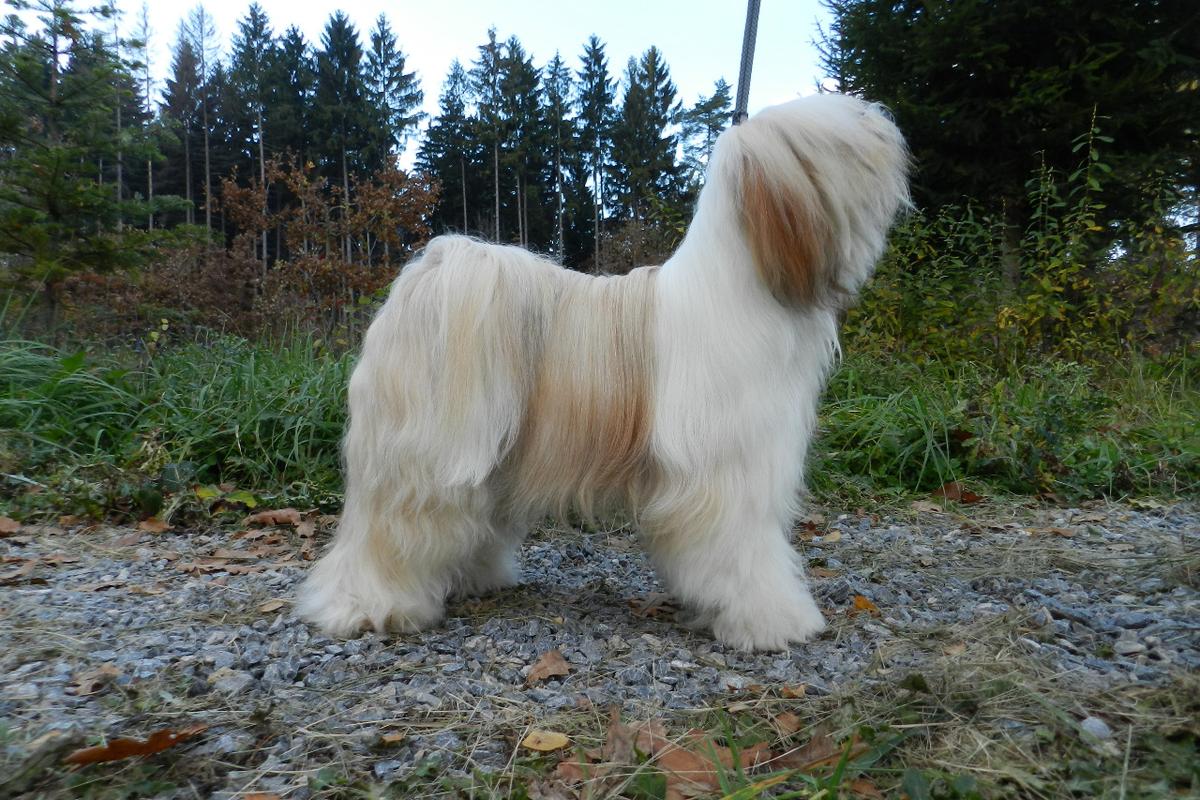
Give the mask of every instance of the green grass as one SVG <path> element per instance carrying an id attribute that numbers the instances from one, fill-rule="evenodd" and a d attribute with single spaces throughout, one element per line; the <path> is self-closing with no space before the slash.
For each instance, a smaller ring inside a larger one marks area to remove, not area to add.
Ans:
<path id="1" fill-rule="evenodd" d="M 69 351 L 23 340 L 0 340 L 0 503 L 17 515 L 35 512 L 144 515 L 158 511 L 173 492 L 196 485 L 230 485 L 278 501 L 337 507 L 341 489 L 338 448 L 345 420 L 344 393 L 354 356 L 327 352 L 316 340 L 299 337 L 274 346 L 231 337 L 215 337 L 150 353 Z M 822 408 L 821 431 L 811 456 L 809 484 L 817 497 L 832 502 L 894 499 L 929 491 L 950 480 L 970 481 L 983 491 L 1051 495 L 1072 499 L 1098 496 L 1195 494 L 1200 487 L 1200 408 L 1195 362 L 1183 356 L 1166 365 L 1138 359 L 1101 368 L 1055 360 L 1000 368 L 979 363 L 921 362 L 853 355 L 835 373 Z"/>
<path id="2" fill-rule="evenodd" d="M 1023 494 L 1046 494 L 1068 499 L 1102 496 L 1143 495 L 1185 496 L 1200 491 L 1200 403 L 1195 362 L 1183 357 L 1168 366 L 1135 358 L 1103 369 L 1065 361 L 1036 361 L 1003 369 L 979 363 L 908 362 L 859 356 L 848 359 L 833 376 L 822 408 L 821 429 L 809 472 L 813 492 L 832 501 L 847 491 L 880 496 L 929 491 L 952 479 L 977 483 L 985 490 Z"/>
<path id="3" fill-rule="evenodd" d="M 33 506 L 61 505 L 58 511 L 94 513 L 114 509 L 136 511 L 139 497 L 199 484 L 231 484 L 264 494 L 316 503 L 334 503 L 340 491 L 338 445 L 344 424 L 344 393 L 351 365 L 350 355 L 331 356 L 311 340 L 299 339 L 273 347 L 230 337 L 216 337 L 154 354 L 65 352 L 27 341 L 0 341 L 0 471 L 6 473 L 5 495 L 22 496 Z"/>

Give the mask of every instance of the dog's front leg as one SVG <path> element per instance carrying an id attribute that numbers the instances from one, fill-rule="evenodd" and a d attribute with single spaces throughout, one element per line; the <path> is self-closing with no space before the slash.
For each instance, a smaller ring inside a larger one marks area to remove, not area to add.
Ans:
<path id="1" fill-rule="evenodd" d="M 642 526 L 649 551 L 668 589 L 698 615 L 698 622 L 710 626 L 716 639 L 744 650 L 785 650 L 791 644 L 812 640 L 826 627 L 806 583 L 800 557 L 790 544 L 780 514 L 760 508 L 754 513 L 755 498 L 728 491 L 729 487 L 699 493 L 689 501 L 683 497 L 646 515 Z"/>

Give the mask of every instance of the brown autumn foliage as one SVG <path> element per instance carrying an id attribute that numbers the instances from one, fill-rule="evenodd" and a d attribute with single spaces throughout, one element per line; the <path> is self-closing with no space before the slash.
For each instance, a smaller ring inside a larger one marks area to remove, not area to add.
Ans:
<path id="1" fill-rule="evenodd" d="M 207 245 L 199 234 L 181 234 L 162 246 L 149 265 L 132 272 L 74 274 L 62 280 L 54 323 L 57 335 L 82 337 L 122 344 L 140 340 L 150 346 L 165 336 L 187 336 L 200 327 L 251 336 L 295 326 L 327 332 L 348 324 L 370 296 L 386 286 L 431 235 L 427 221 L 438 198 L 438 185 L 426 177 L 390 168 L 352 182 L 349 203 L 342 190 L 320 178 L 311 166 L 277 158 L 267 164 L 265 188 L 256 175 L 249 183 L 240 183 L 236 175 L 221 181 L 220 202 L 224 246 Z"/>

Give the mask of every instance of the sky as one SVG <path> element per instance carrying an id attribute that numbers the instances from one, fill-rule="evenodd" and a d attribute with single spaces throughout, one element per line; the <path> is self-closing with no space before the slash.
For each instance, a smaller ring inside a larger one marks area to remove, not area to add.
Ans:
<path id="1" fill-rule="evenodd" d="M 558 51 L 575 70 L 586 38 L 594 32 L 605 43 L 611 75 L 622 76 L 628 57 L 639 55 L 652 44 L 662 50 L 681 98 L 687 106 L 712 92 L 714 80 L 723 77 L 736 88 L 746 10 L 744 0 L 506 0 L 345 0 L 318 3 L 306 0 L 259 0 L 277 35 L 293 24 L 317 47 L 329 14 L 340 9 L 348 14 L 366 46 L 377 15 L 386 13 L 410 68 L 418 72 L 425 94 L 425 111 L 434 115 L 441 88 L 453 58 L 469 65 L 493 25 L 501 41 L 515 34 L 540 68 Z M 749 104 L 750 111 L 810 93 L 822 77 L 814 41 L 818 38 L 818 20 L 824 25 L 829 16 L 818 0 L 762 0 Z M 147 0 L 151 32 L 151 66 L 160 86 L 169 69 L 171 48 L 180 22 L 196 4 L 185 0 Z M 239 19 L 245 16 L 250 0 L 204 0 L 215 23 L 226 53 Z M 118 0 L 123 35 L 132 36 L 140 17 L 143 0 Z"/>

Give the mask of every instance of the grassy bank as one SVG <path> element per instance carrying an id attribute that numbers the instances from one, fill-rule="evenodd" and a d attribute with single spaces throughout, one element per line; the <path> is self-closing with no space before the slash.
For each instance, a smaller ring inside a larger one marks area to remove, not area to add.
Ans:
<path id="1" fill-rule="evenodd" d="M 196 486 L 223 486 L 222 493 L 246 490 L 273 501 L 337 507 L 341 489 L 337 447 L 344 423 L 344 392 L 353 356 L 327 352 L 314 340 L 298 338 L 276 346 L 227 337 L 215 337 L 148 353 L 65 351 L 23 340 L 0 341 L 0 463 L 5 511 L 21 515 L 37 512 L 141 516 L 156 513 L 179 491 Z M 950 480 L 968 481 L 984 492 L 1054 495 L 1066 499 L 1132 494 L 1186 496 L 1200 490 L 1200 404 L 1195 361 L 1185 356 L 1165 364 L 1134 358 L 1099 368 L 1063 361 L 1037 361 L 1000 367 L 971 362 L 905 361 L 895 357 L 850 355 L 834 375 L 823 406 L 820 436 L 811 456 L 809 484 L 816 497 L 831 504 L 888 500 L 929 491 Z"/>

